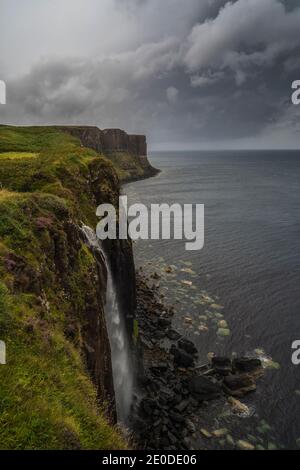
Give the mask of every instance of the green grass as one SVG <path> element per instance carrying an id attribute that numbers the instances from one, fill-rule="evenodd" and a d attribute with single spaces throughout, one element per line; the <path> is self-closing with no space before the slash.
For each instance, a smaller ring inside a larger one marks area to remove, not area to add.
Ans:
<path id="1" fill-rule="evenodd" d="M 118 179 L 111 163 L 91 150 L 82 148 L 77 140 L 52 128 L 16 128 L 0 125 L 0 339 L 6 341 L 7 365 L 0 366 L 0 449 L 124 449 L 127 445 L 117 429 L 108 422 L 105 416 L 106 404 L 97 402 L 96 392 L 82 356 L 82 331 L 86 322 L 85 309 L 87 298 L 91 299 L 95 294 L 91 285 L 97 269 L 94 258 L 84 244 L 78 239 L 72 227 L 81 221 L 91 225 L 96 224 L 95 211 L 96 204 L 102 201 L 115 203 L 118 196 Z M 75 339 L 71 341 L 64 333 L 69 324 L 75 325 L 78 332 Z M 57 262 L 61 268 L 61 273 L 57 272 Z"/>
<path id="2" fill-rule="evenodd" d="M 0 159 L 2 160 L 6 159 L 11 160 L 20 159 L 37 158 L 39 154 L 38 153 L 26 152 L 3 152 L 1 153 L 0 154 Z"/>

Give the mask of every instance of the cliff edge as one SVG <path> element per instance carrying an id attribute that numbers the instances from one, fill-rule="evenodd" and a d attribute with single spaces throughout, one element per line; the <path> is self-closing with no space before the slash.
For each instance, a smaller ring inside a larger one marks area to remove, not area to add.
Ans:
<path id="1" fill-rule="evenodd" d="M 101 154 L 103 154 L 113 162 L 119 177 L 122 182 L 126 182 L 151 177 L 156 175 L 160 172 L 149 163 L 147 152 L 147 145 L 146 136 L 142 135 L 131 135 L 120 129 L 110 129 L 100 130 L 99 128 L 90 126 L 61 126 L 57 128 L 79 139 L 82 145 L 92 149 Z"/>

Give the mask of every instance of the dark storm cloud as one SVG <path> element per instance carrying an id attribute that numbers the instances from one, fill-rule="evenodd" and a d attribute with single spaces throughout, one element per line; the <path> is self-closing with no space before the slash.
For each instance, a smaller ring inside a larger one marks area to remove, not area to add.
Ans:
<path id="1" fill-rule="evenodd" d="M 11 25 L 16 40 L 22 43 L 18 61 L 16 46 L 12 43 L 13 58 L 4 51 L 0 60 L 7 75 L 9 105 L 1 109 L 2 119 L 14 123 L 66 123 L 95 124 L 101 127 L 122 127 L 131 132 L 146 132 L 151 143 L 167 147 L 232 146 L 299 146 L 299 110 L 290 103 L 291 81 L 300 78 L 300 9 L 294 1 L 284 2 L 277 0 L 238 0 L 231 2 L 216 0 L 199 1 L 195 0 L 98 0 L 65 0 L 58 16 L 53 7 L 58 1 L 40 0 L 38 11 L 36 0 L 24 0 L 31 13 L 50 14 L 50 25 L 56 24 L 56 30 L 43 31 L 44 42 L 37 44 L 30 32 L 30 19 L 25 31 Z M 0 21 L 1 41 L 12 36 L 12 31 L 7 28 L 4 15 Z M 3 0 L 8 17 L 16 6 L 15 0 Z M 79 8 L 84 6 L 86 11 L 82 14 Z M 67 34 L 63 27 L 67 20 Z M 19 24 L 15 9 L 16 26 Z M 57 36 L 62 46 L 58 47 Z"/>

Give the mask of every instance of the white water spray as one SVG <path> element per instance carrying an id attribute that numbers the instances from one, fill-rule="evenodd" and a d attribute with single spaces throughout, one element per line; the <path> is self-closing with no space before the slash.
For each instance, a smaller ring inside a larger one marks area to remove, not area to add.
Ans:
<path id="1" fill-rule="evenodd" d="M 119 309 L 119 305 L 117 295 L 112 276 L 110 265 L 100 242 L 92 228 L 83 225 L 82 230 L 89 245 L 92 249 L 101 253 L 105 261 L 107 269 L 107 287 L 105 313 L 109 339 L 110 343 L 114 386 L 117 410 L 118 422 L 126 423 L 130 410 L 132 400 L 133 382 L 133 372 L 130 357 L 130 352 L 124 319 Z"/>

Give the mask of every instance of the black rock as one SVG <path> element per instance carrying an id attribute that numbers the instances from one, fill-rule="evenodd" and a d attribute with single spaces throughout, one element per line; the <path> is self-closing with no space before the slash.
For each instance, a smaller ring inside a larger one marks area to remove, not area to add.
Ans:
<path id="1" fill-rule="evenodd" d="M 155 400 L 147 398 L 146 398 L 142 400 L 141 404 L 143 411 L 147 414 L 145 415 L 151 416 L 158 407 L 158 402 Z"/>
<path id="2" fill-rule="evenodd" d="M 217 384 L 214 383 L 206 377 L 197 376 L 190 379 L 188 385 L 191 395 L 199 401 L 203 401 L 212 400 L 220 396 L 221 394 L 221 387 Z"/>
<path id="3" fill-rule="evenodd" d="M 171 320 L 168 319 L 163 317 L 159 317 L 161 318 L 158 318 L 158 326 L 162 328 L 166 328 L 171 326 Z"/>
<path id="4" fill-rule="evenodd" d="M 164 362 L 162 362 L 154 366 L 150 367 L 150 370 L 155 373 L 158 374 L 162 372 L 165 372 L 168 368 L 168 364 Z"/>
<path id="5" fill-rule="evenodd" d="M 212 360 L 212 366 L 213 368 L 218 374 L 223 375 L 227 375 L 231 373 L 232 371 L 231 359 L 224 357 L 213 357 Z"/>
<path id="6" fill-rule="evenodd" d="M 170 330 L 167 330 L 166 335 L 169 339 L 173 341 L 177 341 L 181 336 L 178 332 L 172 329 L 168 329 Z"/>
<path id="7" fill-rule="evenodd" d="M 225 392 L 233 396 L 237 397 L 241 397 L 248 393 L 256 390 L 256 384 L 254 379 L 251 375 L 247 374 L 239 374 L 237 375 L 230 375 L 225 377 L 224 380 L 223 385 Z"/>
<path id="8" fill-rule="evenodd" d="M 256 358 L 240 357 L 242 358 L 235 358 L 233 361 L 233 367 L 235 371 L 240 372 L 244 372 L 248 373 L 253 372 L 262 367 L 262 363 L 261 363 L 260 359 Z"/>
<path id="9" fill-rule="evenodd" d="M 165 333 L 164 332 L 160 330 L 156 330 L 155 333 L 155 337 L 158 339 L 163 339 L 165 337 Z"/>
<path id="10" fill-rule="evenodd" d="M 177 443 L 177 438 L 169 431 L 167 435 L 168 435 L 168 438 L 171 444 L 173 444 L 173 445 Z"/>
<path id="11" fill-rule="evenodd" d="M 181 414 L 184 410 L 185 411 L 189 404 L 189 400 L 182 400 L 184 401 L 180 401 L 180 403 L 178 403 L 175 407 L 176 411 L 180 412 Z"/>
<path id="12" fill-rule="evenodd" d="M 194 366 L 194 360 L 193 356 L 189 354 L 182 350 L 178 349 L 173 349 L 172 352 L 174 356 L 174 363 L 179 367 L 183 367 L 185 368 Z"/>
<path id="13" fill-rule="evenodd" d="M 179 423 L 180 424 L 184 422 L 184 419 L 182 415 L 173 411 L 170 411 L 169 415 L 171 420 L 176 423 Z"/>
<path id="14" fill-rule="evenodd" d="M 185 339 L 186 338 L 181 338 L 178 342 L 178 347 L 183 350 L 189 354 L 196 354 L 198 353 L 197 349 L 194 344 L 194 343 L 189 340 Z"/>
<path id="15" fill-rule="evenodd" d="M 196 433 L 196 427 L 194 423 L 189 419 L 187 418 L 185 421 L 186 426 L 189 432 L 193 434 Z"/>

